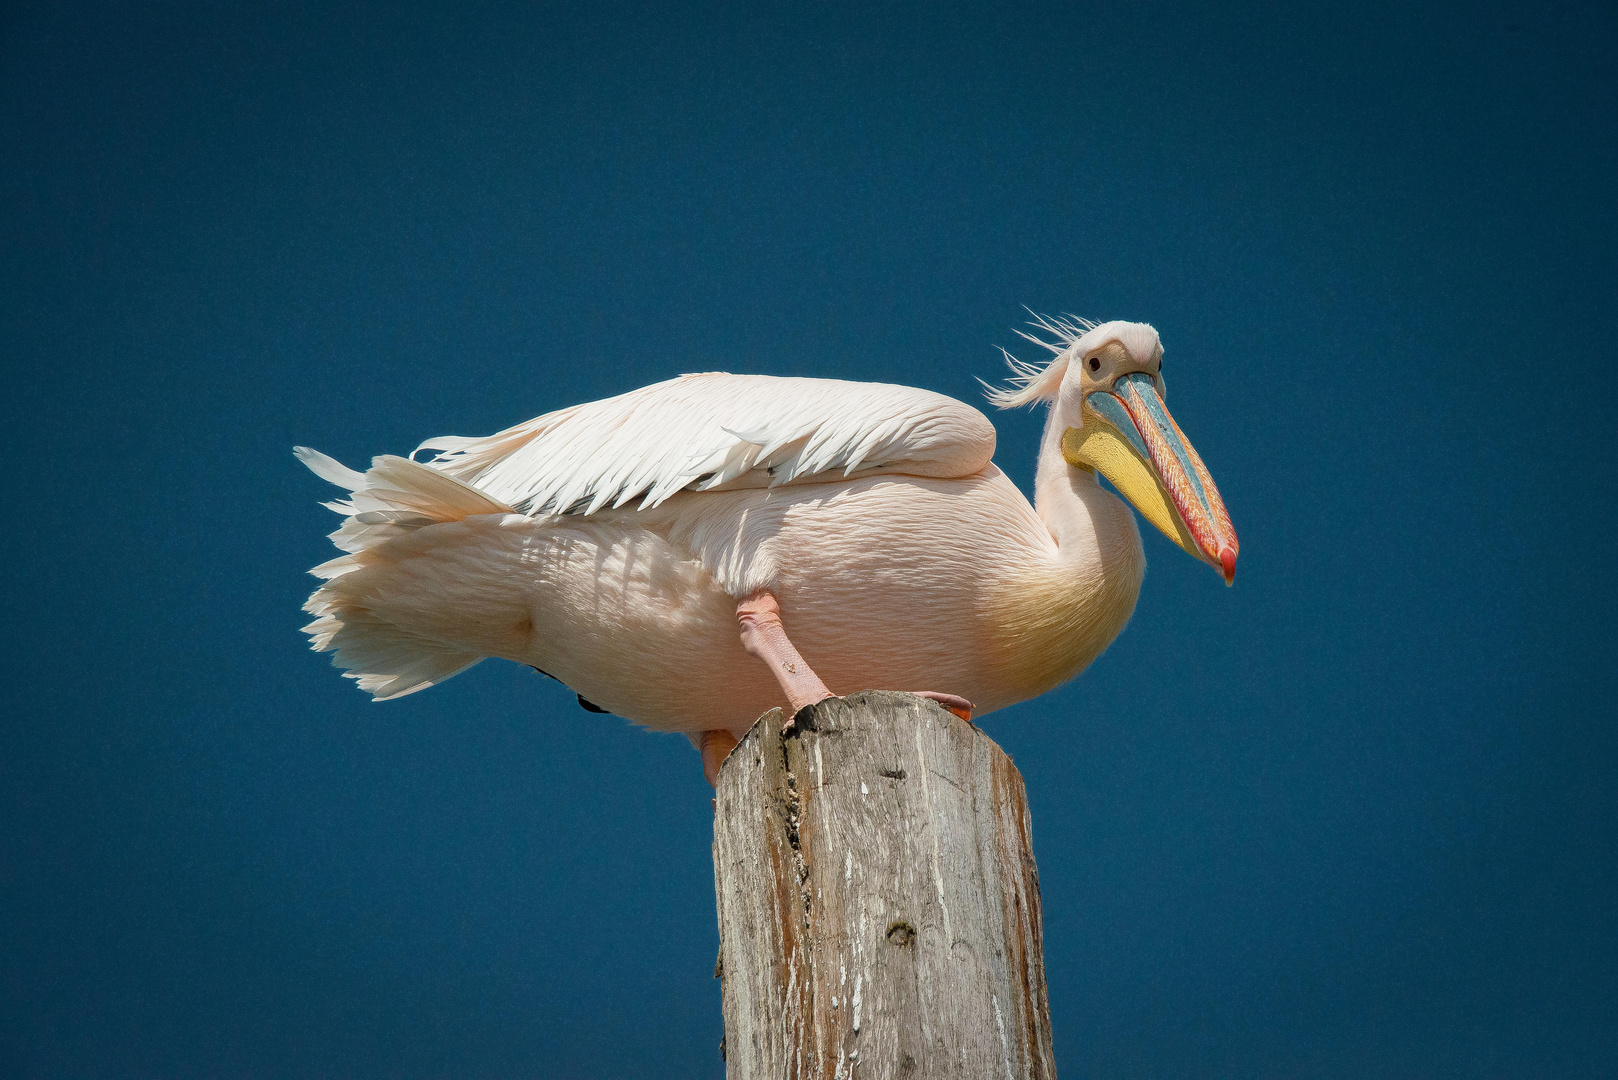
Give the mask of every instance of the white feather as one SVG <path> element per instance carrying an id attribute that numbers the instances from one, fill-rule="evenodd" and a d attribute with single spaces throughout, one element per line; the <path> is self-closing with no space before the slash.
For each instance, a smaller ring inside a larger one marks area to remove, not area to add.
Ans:
<path id="1" fill-rule="evenodd" d="M 1038 512 L 992 463 L 995 431 L 979 411 L 943 395 L 895 385 L 707 373 L 550 413 L 487 438 L 439 437 L 421 445 L 439 452 L 429 464 L 382 455 L 362 474 L 312 450 L 297 451 L 306 466 L 351 494 L 328 505 L 346 518 L 332 538 L 344 554 L 312 571 L 324 581 L 307 603 L 311 644 L 381 701 L 441 682 L 486 656 L 500 656 L 547 671 L 601 707 L 663 730 L 745 729 L 780 696 L 772 675 L 740 646 L 735 600 L 761 587 L 776 592 L 798 647 L 832 688 L 932 688 L 967 696 L 984 713 L 1044 691 L 1083 669 L 1127 622 L 1143 572 L 1139 536 L 1128 508 L 1083 473 L 1072 477 L 1049 433 L 1042 451 Z M 1049 319 L 1051 366 L 1018 368 L 1025 393 L 1059 381 L 1079 326 Z"/>
<path id="2" fill-rule="evenodd" d="M 615 397 L 549 413 L 486 438 L 442 437 L 427 440 L 416 449 L 439 451 L 428 464 L 525 513 L 593 513 L 639 501 L 639 509 L 654 508 L 679 491 L 768 486 L 843 479 L 866 472 L 933 477 L 960 477 L 980 471 L 993 458 L 995 429 L 977 409 L 944 395 L 900 385 L 712 373 L 684 376 Z"/>
<path id="3" fill-rule="evenodd" d="M 1122 341 L 1133 354 L 1145 358 L 1160 348 L 1157 332 L 1147 324 L 1113 321 L 1099 324 L 1073 315 L 1054 317 L 1035 314 L 1030 326 L 1051 336 L 1052 340 L 1020 330 L 1015 331 L 1019 336 L 1051 353 L 1053 358 L 1043 366 L 1018 360 L 1003 348 L 1002 354 L 1012 374 L 1007 387 L 995 387 L 980 380 L 991 403 L 1003 409 L 1053 400 L 1057 394 L 1072 358 L 1114 339 Z"/>
<path id="4" fill-rule="evenodd" d="M 364 475 L 342 464 L 329 456 L 311 448 L 303 446 L 294 446 L 294 455 L 308 468 L 318 476 L 337 486 L 345 487 L 352 491 L 365 485 Z"/>

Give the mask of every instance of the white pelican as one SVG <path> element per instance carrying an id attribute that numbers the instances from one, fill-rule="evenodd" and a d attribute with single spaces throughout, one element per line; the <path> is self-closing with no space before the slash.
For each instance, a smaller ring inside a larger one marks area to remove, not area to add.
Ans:
<path id="1" fill-rule="evenodd" d="M 935 392 L 889 384 L 717 373 L 690 375 L 547 414 L 486 438 L 437 437 L 417 448 L 438 451 L 430 462 L 380 455 L 363 475 L 305 447 L 296 453 L 315 473 L 353 493 L 329 506 L 346 518 L 331 538 L 345 554 L 311 571 L 325 582 L 307 602 L 311 642 L 379 701 L 415 693 L 494 655 L 532 666 L 566 683 L 588 707 L 693 738 L 709 777 L 758 716 L 784 701 L 792 713 L 839 690 L 917 688 L 968 719 L 1038 695 L 1077 675 L 1114 639 L 1132 614 L 1145 568 L 1139 532 L 1124 502 L 1098 485 L 1097 471 L 1168 537 L 1233 580 L 1238 543 L 1213 478 L 1164 408 L 1159 335 L 1148 324 L 1038 319 L 1054 357 L 1042 368 L 1011 359 L 1012 385 L 989 393 L 997 407 L 1049 402 L 1032 505 L 991 461 L 996 431 L 979 410 Z"/>

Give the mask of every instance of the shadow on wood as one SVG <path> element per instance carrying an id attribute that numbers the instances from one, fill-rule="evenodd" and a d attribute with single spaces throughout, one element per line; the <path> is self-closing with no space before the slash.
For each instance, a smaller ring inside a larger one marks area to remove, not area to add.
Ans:
<path id="1" fill-rule="evenodd" d="M 1054 1067 L 1042 949 L 1039 893 L 1023 781 L 1010 760 L 986 735 L 925 699 L 902 693 L 867 691 L 822 702 L 800 713 L 794 731 L 783 736 L 780 709 L 762 717 L 722 766 L 717 786 L 714 855 L 728 1076 L 736 1080 L 819 1078 L 1053 1077 Z"/>

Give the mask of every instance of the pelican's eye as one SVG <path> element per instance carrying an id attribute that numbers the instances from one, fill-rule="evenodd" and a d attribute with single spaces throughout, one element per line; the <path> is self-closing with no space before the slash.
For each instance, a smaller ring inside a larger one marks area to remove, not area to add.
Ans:
<path id="1" fill-rule="evenodd" d="M 1088 366 L 1093 373 L 1100 370 L 1101 363 L 1098 357 L 1091 357 L 1088 362 Z"/>

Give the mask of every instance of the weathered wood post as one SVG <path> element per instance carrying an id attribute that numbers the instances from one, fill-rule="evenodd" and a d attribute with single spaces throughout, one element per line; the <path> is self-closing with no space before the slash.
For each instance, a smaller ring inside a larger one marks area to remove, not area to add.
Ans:
<path id="1" fill-rule="evenodd" d="M 1040 904 L 1024 785 L 1010 759 L 986 735 L 925 699 L 902 693 L 867 691 L 825 701 L 800 715 L 795 730 L 783 736 L 779 709 L 761 718 L 720 770 L 717 788 L 714 851 L 727 1074 L 733 1080 L 865 1078 L 1043 1078 L 1055 1075 L 1043 963 Z"/>

